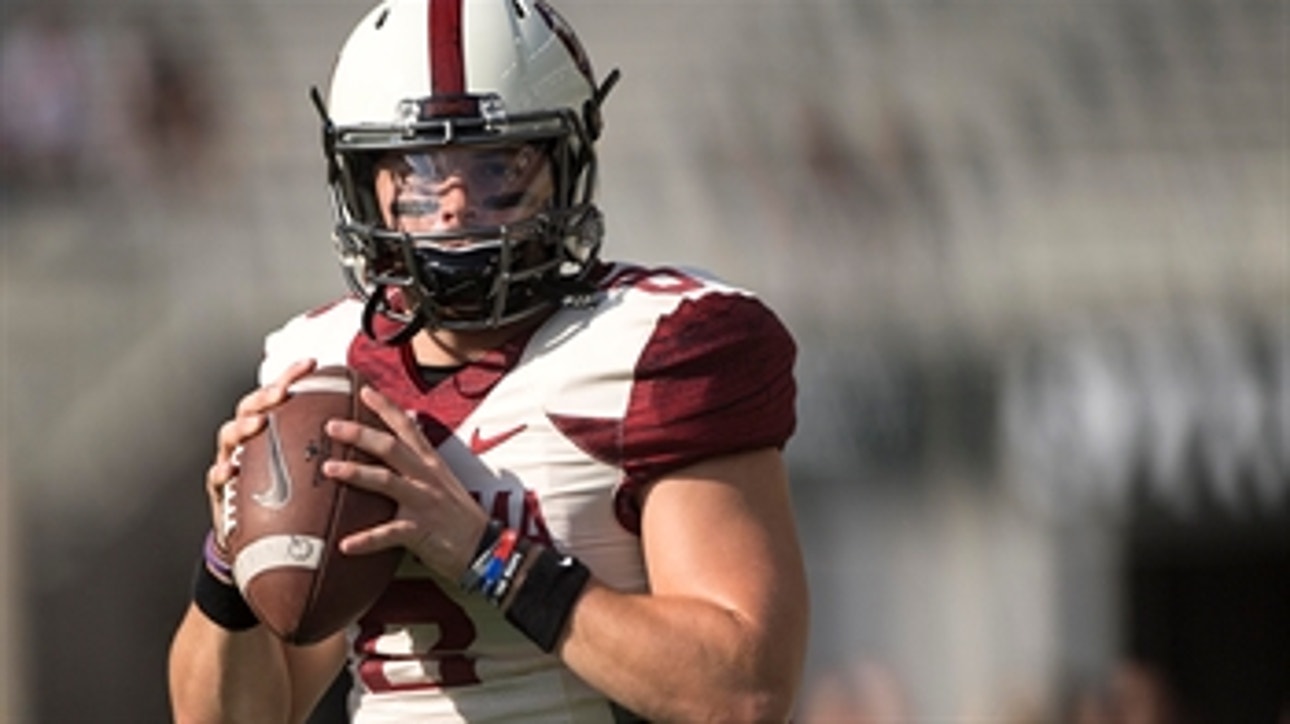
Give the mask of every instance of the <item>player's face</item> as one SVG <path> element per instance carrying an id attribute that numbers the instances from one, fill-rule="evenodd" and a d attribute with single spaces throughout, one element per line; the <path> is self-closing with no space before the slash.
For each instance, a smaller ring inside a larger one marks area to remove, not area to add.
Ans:
<path id="1" fill-rule="evenodd" d="M 548 204 L 553 194 L 552 172 L 546 155 L 536 146 L 472 147 L 388 154 L 376 165 L 375 190 L 385 224 L 390 230 L 415 233 L 448 232 L 465 227 L 505 225 L 533 215 Z"/>

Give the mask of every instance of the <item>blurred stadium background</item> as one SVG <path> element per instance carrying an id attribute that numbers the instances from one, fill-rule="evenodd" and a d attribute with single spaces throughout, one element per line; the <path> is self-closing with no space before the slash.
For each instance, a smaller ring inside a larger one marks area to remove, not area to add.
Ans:
<path id="1" fill-rule="evenodd" d="M 801 430 L 789 450 L 813 590 L 813 641 L 799 721 L 1054 722 L 1131 706 L 1155 722 L 1290 722 L 1290 19 L 1286 0 L 827 0 L 642 2 L 558 0 L 602 72 L 621 65 L 625 78 L 609 102 L 602 188 L 610 257 L 709 267 L 764 294 L 794 329 L 800 343 Z M 262 335 L 284 317 L 339 292 L 309 85 L 326 86 L 333 54 L 366 2 L 220 0 L 0 1 L 0 497 L 0 720 L 19 722 L 166 721 L 164 658 L 206 522 L 200 487 L 216 427 L 252 379 Z"/>

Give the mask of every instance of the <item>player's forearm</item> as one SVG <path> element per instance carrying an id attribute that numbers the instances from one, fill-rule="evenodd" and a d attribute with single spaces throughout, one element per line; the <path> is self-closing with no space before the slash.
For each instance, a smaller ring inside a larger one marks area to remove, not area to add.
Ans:
<path id="1" fill-rule="evenodd" d="M 171 646 L 169 662 L 169 680 L 174 720 L 180 724 L 206 724 L 216 722 L 291 722 L 291 689 L 283 647 L 264 627 L 233 633 L 218 626 L 206 618 L 194 605 L 190 607 Z"/>
<path id="2" fill-rule="evenodd" d="M 773 637 L 764 627 L 716 604 L 698 599 L 622 594 L 594 583 L 587 588 L 572 615 L 560 652 L 568 666 L 608 697 L 645 718 L 656 721 L 785 721 L 790 715 L 801 668 L 806 625 L 805 616 L 786 622 Z"/>

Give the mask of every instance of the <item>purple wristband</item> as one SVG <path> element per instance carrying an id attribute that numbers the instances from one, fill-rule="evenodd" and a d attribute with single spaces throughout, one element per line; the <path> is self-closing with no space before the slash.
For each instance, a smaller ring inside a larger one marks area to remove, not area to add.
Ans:
<path id="1" fill-rule="evenodd" d="M 232 565 L 226 561 L 224 552 L 220 550 L 212 530 L 207 534 L 203 547 L 203 555 L 206 566 L 216 577 L 227 583 L 232 583 L 233 579 Z"/>

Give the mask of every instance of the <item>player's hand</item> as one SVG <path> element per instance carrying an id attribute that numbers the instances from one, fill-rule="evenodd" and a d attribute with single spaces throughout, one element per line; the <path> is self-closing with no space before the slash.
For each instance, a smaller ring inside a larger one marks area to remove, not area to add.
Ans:
<path id="1" fill-rule="evenodd" d="M 348 554 L 362 554 L 397 546 L 404 546 L 430 568 L 449 578 L 458 579 L 468 566 L 488 520 L 487 514 L 467 492 L 413 420 L 386 397 L 369 385 L 360 390 L 362 401 L 382 419 L 391 432 L 386 432 L 351 421 L 335 419 L 328 423 L 326 431 L 334 440 L 357 447 L 384 464 L 369 464 L 332 460 L 324 464 L 323 472 L 331 478 L 390 497 L 399 505 L 395 517 L 387 523 L 350 535 L 341 542 L 341 550 Z"/>
<path id="2" fill-rule="evenodd" d="M 307 359 L 293 363 L 274 381 L 247 394 L 239 400 L 233 417 L 221 425 L 217 434 L 215 459 L 207 471 L 206 485 L 213 525 L 219 546 L 225 549 L 224 510 L 225 488 L 238 474 L 236 455 L 242 444 L 263 429 L 267 421 L 266 412 L 286 400 L 288 387 L 297 380 L 313 371 L 316 365 L 315 360 Z"/>

